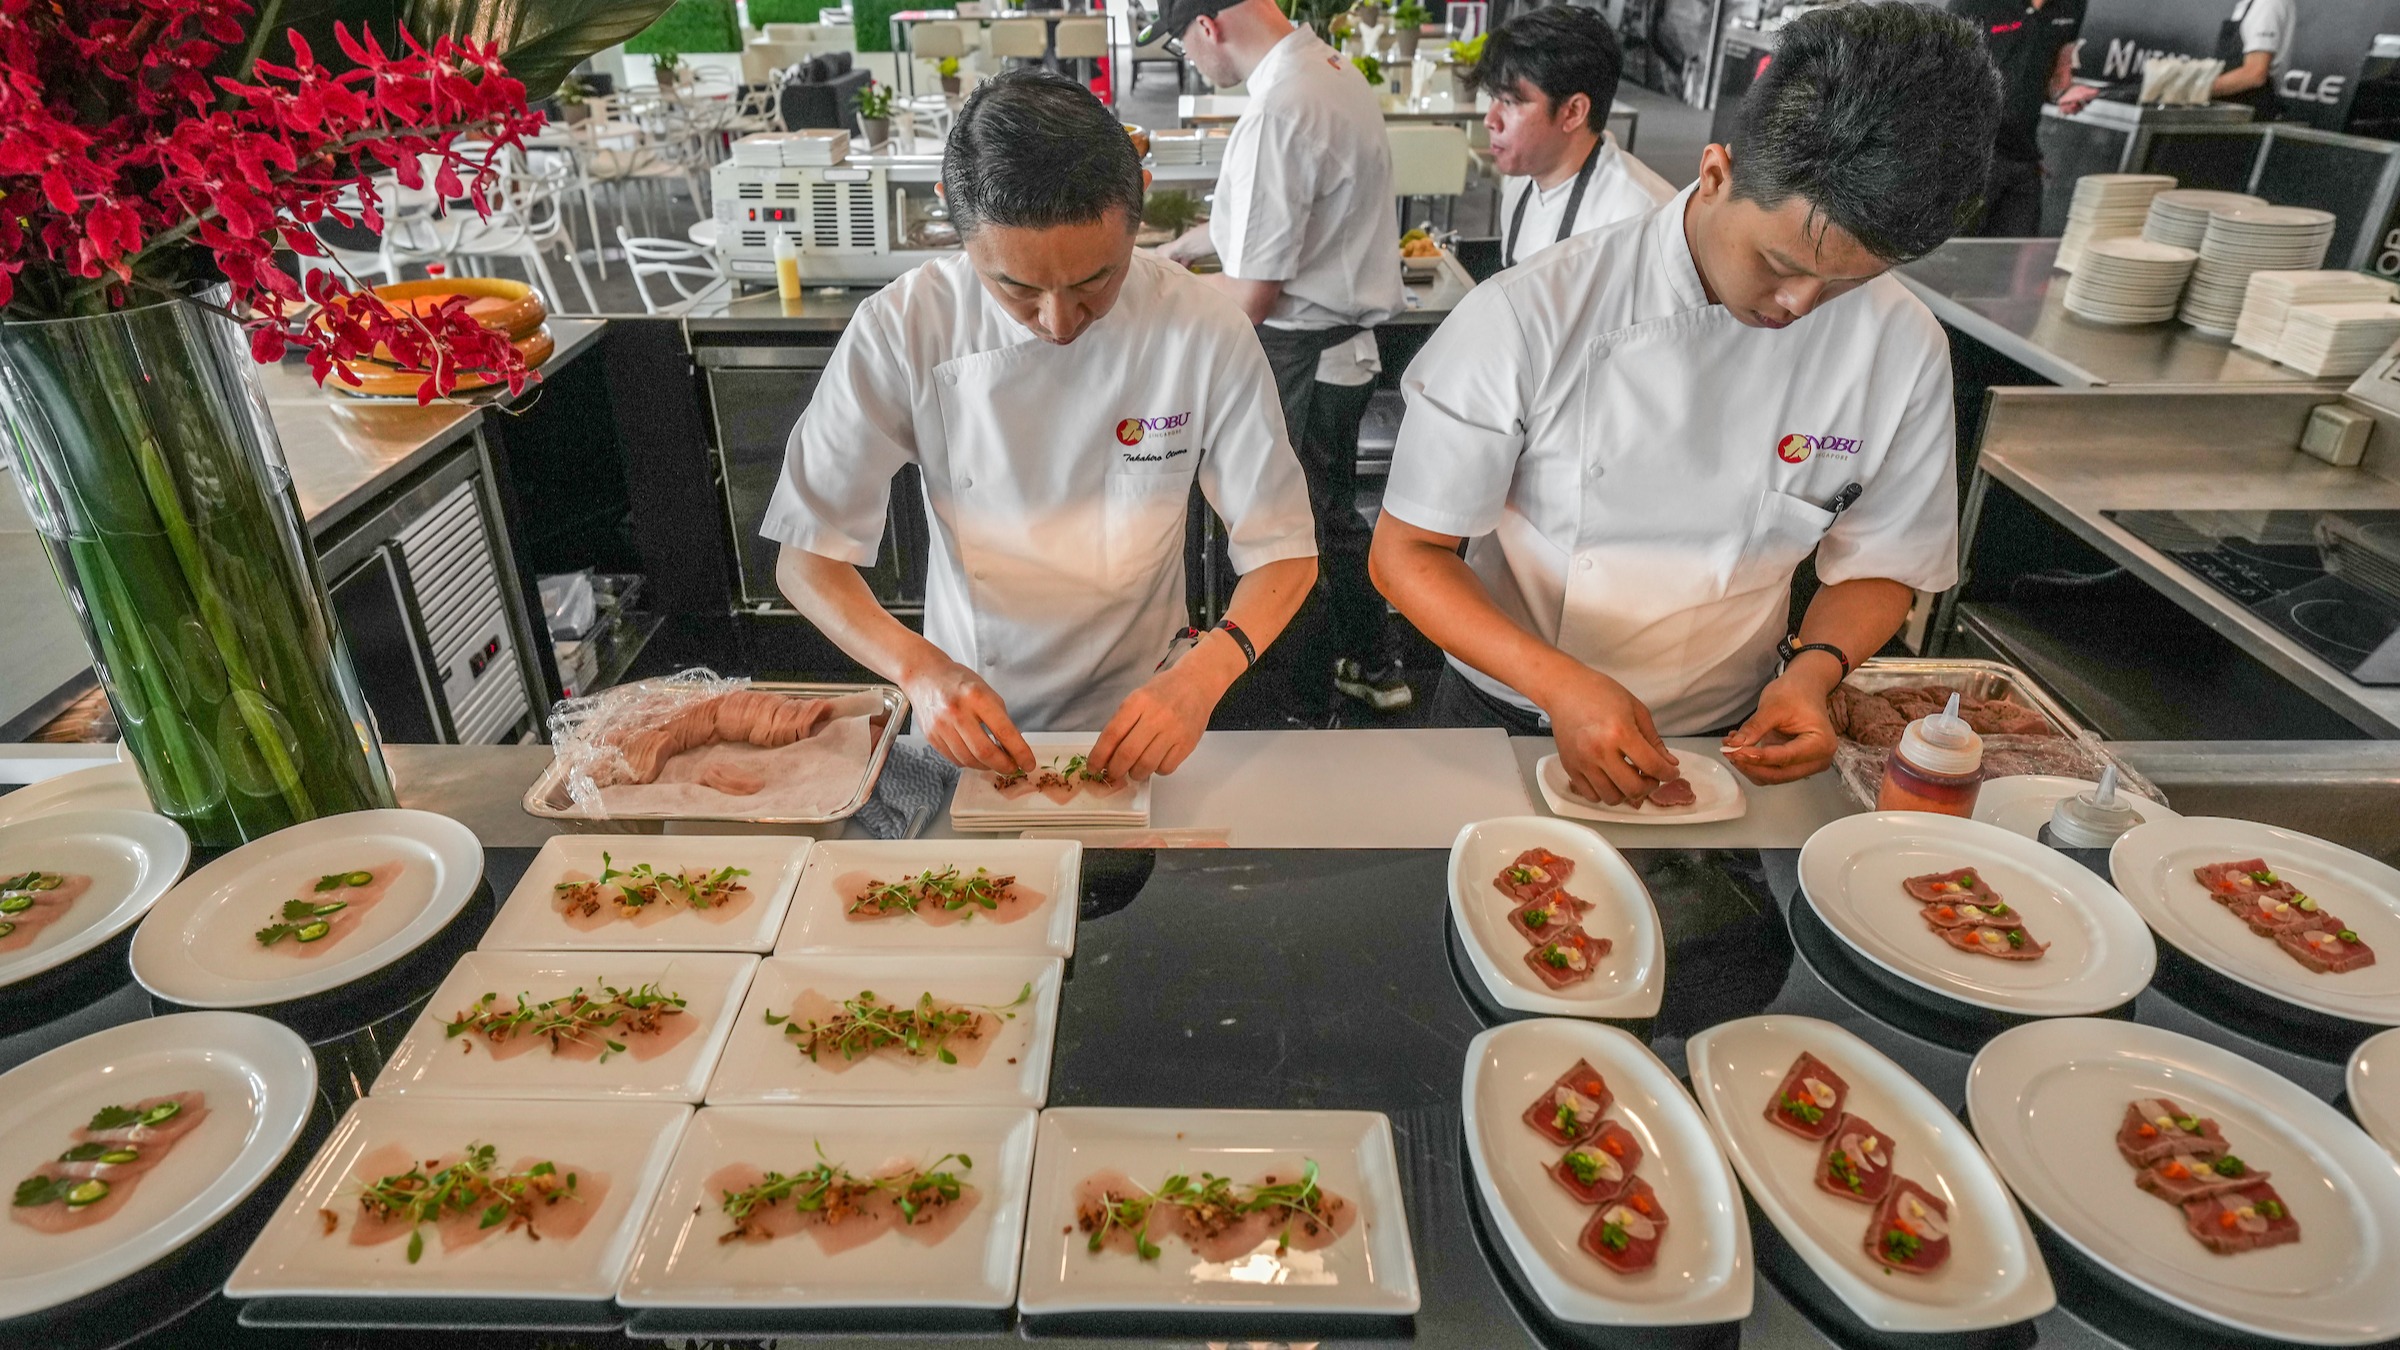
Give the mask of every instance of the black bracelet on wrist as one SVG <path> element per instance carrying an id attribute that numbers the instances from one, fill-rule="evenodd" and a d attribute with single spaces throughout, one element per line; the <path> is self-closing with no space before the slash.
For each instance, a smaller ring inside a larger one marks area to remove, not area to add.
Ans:
<path id="1" fill-rule="evenodd" d="M 1822 642 L 1796 643 L 1794 635 L 1787 635 L 1777 644 L 1777 652 L 1784 669 L 1788 669 L 1791 662 L 1804 652 L 1819 651 L 1833 656 L 1839 664 L 1845 679 L 1853 670 L 1852 663 L 1841 649 L 1831 644 Z"/>
<path id="2" fill-rule="evenodd" d="M 1251 640 L 1229 616 L 1220 620 L 1217 627 L 1230 635 L 1237 644 L 1245 657 L 1246 668 L 1253 667 L 1257 659 L 1257 652 Z"/>

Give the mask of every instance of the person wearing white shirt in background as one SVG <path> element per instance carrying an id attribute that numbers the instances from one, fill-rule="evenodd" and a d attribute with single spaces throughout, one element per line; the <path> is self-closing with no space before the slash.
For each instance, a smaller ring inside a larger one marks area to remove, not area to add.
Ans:
<path id="1" fill-rule="evenodd" d="M 1598 12 L 1571 5 L 1555 5 L 1517 14 L 1489 34 L 1476 74 L 1492 104 L 1485 118 L 1493 161 L 1504 177 L 1499 196 L 1503 267 L 1512 267 L 1574 235 L 1648 212 L 1674 195 L 1674 187 L 1617 144 L 1604 128 L 1619 84 L 1623 56 L 1616 34 Z"/>
<path id="2" fill-rule="evenodd" d="M 853 658 L 904 689 L 928 742 L 956 763 L 1002 771 L 1037 767 L 1019 729 L 1098 731 L 1092 763 L 1137 778 L 1174 771 L 1198 741 L 1218 700 L 1295 613 L 1314 580 L 1314 536 L 1302 474 L 1288 446 L 1266 363 L 1242 313 L 1185 272 L 1133 248 L 1148 179 L 1116 119 L 1083 87 L 1058 76 L 1025 70 L 981 83 L 956 115 L 939 185 L 964 245 L 963 253 L 919 266 L 862 304 L 794 431 L 762 532 L 782 542 L 777 581 L 796 607 Z M 908 462 L 921 466 L 932 543 L 923 637 L 880 606 L 856 569 L 875 559 L 894 473 Z M 1186 505 L 1195 481 L 1226 526 L 1238 581 L 1224 625 L 1184 645 Z"/>
<path id="3" fill-rule="evenodd" d="M 1743 101 L 1732 146 L 1706 146 L 1696 184 L 1651 214 L 1579 236 L 1477 287 L 1436 333 L 1403 380 L 1407 403 L 1373 550 L 1375 579 L 1401 612 L 1450 655 L 1429 719 L 1436 725 L 1551 726 L 1575 790 L 1606 804 L 1641 798 L 1680 770 L 1661 738 L 1727 729 L 1725 757 L 1757 783 L 1788 781 L 1823 769 L 1835 750 L 1826 698 L 1847 671 L 1894 636 L 1918 591 L 1948 588 L 1958 573 L 1951 365 L 1940 324 L 1887 270 L 1938 246 L 1973 216 L 1989 165 L 1999 101 L 1998 77 L 1973 26 L 1917 4 L 1879 3 L 1820 8 L 1783 27 L 1773 63 Z M 1821 582 L 1795 638 L 1785 628 L 1796 566 L 1814 552 Z"/>
<path id="4" fill-rule="evenodd" d="M 2213 55 L 2226 65 L 2211 87 L 2212 99 L 2244 103 L 2256 110 L 2257 120 L 2274 120 L 2281 115 L 2278 85 L 2286 69 L 2296 30 L 2295 0 L 2239 0 L 2221 25 Z"/>
<path id="5" fill-rule="evenodd" d="M 1372 382 L 1320 382 L 1320 362 L 1338 350 L 1329 368 L 1357 381 L 1363 365 L 1354 342 L 1405 307 L 1390 152 L 1378 99 L 1359 72 L 1305 26 L 1294 26 L 1272 0 L 1166 0 L 1143 40 L 1164 35 L 1216 87 L 1245 83 L 1249 100 L 1229 135 L 1209 220 L 1159 250 L 1167 258 L 1190 264 L 1214 253 L 1223 271 L 1207 279 L 1232 298 L 1258 327 L 1290 433 L 1307 477 L 1321 545 L 1320 606 L 1333 657 L 1331 671 L 1304 670 L 1295 695 L 1309 704 L 1332 696 L 1325 682 L 1384 711 L 1405 707 L 1413 700 L 1386 632 L 1386 609 L 1366 573 L 1371 531 L 1355 508 L 1355 444 Z"/>

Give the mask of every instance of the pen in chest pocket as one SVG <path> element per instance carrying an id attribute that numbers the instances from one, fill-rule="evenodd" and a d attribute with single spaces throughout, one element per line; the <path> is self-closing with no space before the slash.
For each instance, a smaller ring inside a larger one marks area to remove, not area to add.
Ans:
<path id="1" fill-rule="evenodd" d="M 1826 506 L 1827 511 L 1838 519 L 1839 515 L 1854 505 L 1863 492 L 1863 483 L 1853 482 L 1840 489 Z"/>

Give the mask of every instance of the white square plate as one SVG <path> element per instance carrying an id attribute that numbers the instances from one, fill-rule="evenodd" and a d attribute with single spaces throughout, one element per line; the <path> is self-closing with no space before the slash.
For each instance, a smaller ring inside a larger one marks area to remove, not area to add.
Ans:
<path id="1" fill-rule="evenodd" d="M 773 835 L 571 835 L 554 836 L 545 843 L 478 945 L 485 950 L 623 950 L 767 952 L 773 947 L 812 841 Z M 553 892 L 569 871 L 596 878 L 608 862 L 621 869 L 646 862 L 662 871 L 740 867 L 748 870 L 749 903 L 718 919 L 678 905 L 662 920 L 642 922 L 618 919 L 588 930 L 570 926 L 556 906 Z"/>
<path id="2" fill-rule="evenodd" d="M 1148 779 L 1131 784 L 1131 791 L 1102 796 L 1079 793 L 1062 804 L 1036 792 L 1008 798 L 993 787 L 989 771 L 963 770 L 952 798 L 952 820 L 958 830 L 975 831 L 1034 827 L 1055 822 L 1146 824 L 1150 818 L 1153 785 Z M 1089 752 L 1097 738 L 1091 733 L 1037 732 L 1024 734 L 1038 766 L 1047 767 Z"/>
<path id="3" fill-rule="evenodd" d="M 695 1116 L 649 1218 L 617 1299 L 627 1307 L 694 1308 L 905 1307 L 999 1309 L 1013 1302 L 1037 1118 L 1030 1109 L 1003 1107 L 708 1107 Z M 814 1166 L 821 1156 L 861 1176 L 871 1175 L 888 1163 L 927 1164 L 947 1153 L 964 1153 L 973 1161 L 959 1179 L 979 1192 L 978 1204 L 955 1231 L 929 1247 L 891 1230 L 839 1255 L 827 1256 L 805 1232 L 760 1243 L 717 1241 L 730 1227 L 708 1178 L 735 1163 L 789 1174 Z"/>
<path id="4" fill-rule="evenodd" d="M 692 1108 L 674 1103 L 607 1101 L 573 1104 L 491 1100 L 464 1101 L 411 1096 L 361 1100 L 338 1123 L 324 1146 L 245 1255 L 226 1288 L 228 1297 L 433 1298 L 604 1300 L 619 1282 Z M 422 1160 L 456 1154 L 471 1143 L 494 1145 L 503 1168 L 527 1158 L 547 1158 L 582 1178 L 598 1173 L 608 1182 L 587 1225 L 571 1239 L 531 1240 L 524 1231 L 494 1233 L 463 1249 L 448 1252 L 429 1227 L 420 1262 L 408 1264 L 405 1239 L 358 1247 L 349 1241 L 361 1185 Z M 320 1213 L 334 1211 L 340 1228 L 328 1236 Z"/>
<path id="5" fill-rule="evenodd" d="M 1070 956 L 1074 950 L 1082 849 L 1074 840 L 975 840 L 935 841 L 823 841 L 811 851 L 781 935 L 773 947 L 777 955 L 822 952 L 896 951 L 924 955 L 961 950 L 1004 950 Z M 996 923 L 980 913 L 938 927 L 908 913 L 861 921 L 847 916 L 858 890 L 869 880 L 897 880 L 929 870 L 952 866 L 969 873 L 979 866 L 996 875 L 1014 875 L 1020 886 L 1043 894 L 1038 904 L 1011 922 Z"/>
<path id="6" fill-rule="evenodd" d="M 1063 965 L 1058 957 L 1012 952 L 960 952 L 933 959 L 898 953 L 804 955 L 768 958 L 758 969 L 706 1094 L 710 1105 L 815 1104 L 940 1106 L 986 1104 L 1039 1108 L 1046 1099 Z M 838 1003 L 871 989 L 885 1002 L 911 1006 L 926 992 L 942 1003 L 985 1007 L 1009 1013 L 980 1061 L 970 1066 L 879 1051 L 837 1072 L 823 1065 L 840 1059 L 828 1051 L 812 1062 L 768 1015 L 789 1016 L 799 993 L 810 988 Z M 1023 1005 L 1007 1008 L 1029 984 L 1032 994 Z"/>
<path id="7" fill-rule="evenodd" d="M 1448 873 L 1451 917 L 1471 962 L 1492 998 L 1505 1008 L 1542 1014 L 1585 1017 L 1636 1018 L 1655 1015 L 1663 997 L 1665 959 L 1660 924 L 1646 886 L 1619 852 L 1588 828 L 1551 818 L 1526 816 L 1494 819 L 1465 826 L 1452 846 Z M 1494 880 L 1521 852 L 1539 846 L 1577 864 L 1564 890 L 1595 907 L 1581 919 L 1587 933 L 1612 940 L 1612 949 L 1589 978 L 1561 990 L 1552 990 L 1525 963 L 1531 944 L 1507 921 L 1517 902 L 1496 887 Z"/>
<path id="8" fill-rule="evenodd" d="M 477 952 L 467 952 L 429 1001 L 371 1088 L 375 1096 L 484 1097 L 561 1100 L 616 1098 L 698 1103 L 724 1048 L 759 958 L 749 954 L 648 952 Z M 520 993 L 537 1002 L 566 995 L 580 987 L 595 994 L 605 985 L 629 990 L 651 982 L 686 1001 L 676 1020 L 690 1019 L 671 1046 L 654 1055 L 641 1045 L 597 1059 L 561 1057 L 539 1043 L 502 1060 L 477 1032 L 448 1036 L 446 1026 L 488 992 L 499 995 L 491 1007 L 512 1010 Z"/>
<path id="9" fill-rule="evenodd" d="M 1739 1189 L 1706 1121 L 1667 1067 L 1637 1040 L 1617 1028 L 1571 1018 L 1512 1022 L 1483 1032 L 1468 1047 L 1461 1106 L 1475 1181 L 1506 1243 L 1543 1303 L 1560 1319 L 1585 1324 L 1654 1326 L 1739 1322 L 1753 1307 L 1752 1241 Z M 1522 1116 L 1580 1057 L 1599 1070 L 1614 1098 L 1607 1114 L 1637 1136 L 1643 1154 L 1634 1174 L 1652 1186 L 1669 1219 L 1657 1265 L 1630 1277 L 1612 1271 L 1580 1248 L 1580 1238 L 1596 1210 L 1571 1196 L 1549 1173 L 1564 1151 L 1533 1131 Z"/>
<path id="10" fill-rule="evenodd" d="M 1693 1090 L 1746 1189 L 1815 1274 L 1871 1328 L 1885 1332 L 1955 1332 L 2010 1325 L 2038 1316 L 2056 1305 L 2055 1291 L 2023 1215 L 1964 1125 L 1905 1070 L 1841 1026 L 1805 1017 L 1751 1017 L 1711 1027 L 1686 1044 Z M 1765 1109 L 1800 1052 L 1814 1053 L 1850 1085 L 1845 1108 L 1880 1127 L 1891 1140 L 1894 1171 L 1943 1199 L 1950 1209 L 1952 1257 L 1928 1275 L 1892 1273 L 1865 1251 L 1870 1207 L 1826 1193 L 1813 1181 L 1821 1147 L 1769 1122 Z"/>
<path id="11" fill-rule="evenodd" d="M 1418 1310 L 1420 1298 L 1389 1120 L 1380 1112 L 1055 1108 L 1042 1113 L 1019 1306 L 1024 1314 L 1119 1311 L 1252 1311 L 1408 1315 Z M 1304 1161 L 1317 1162 L 1322 1187 L 1360 1207 L 1358 1227 L 1319 1251 L 1276 1254 L 1271 1242 L 1234 1262 L 1206 1263 L 1183 1242 L 1170 1239 L 1154 1261 L 1116 1250 L 1092 1253 L 1076 1222 L 1076 1188 L 1095 1172 L 1120 1171 L 1142 1185 L 1156 1185 L 1170 1175 L 1212 1172 L 1249 1185 L 1266 1175 L 1297 1176 Z"/>
<path id="12" fill-rule="evenodd" d="M 2075 1019 L 2021 1025 L 1988 1041 L 1969 1071 L 1967 1107 L 1992 1159 L 2029 1207 L 2069 1243 L 2120 1276 L 2170 1304 L 2254 1335 L 2314 1345 L 2382 1343 L 2400 1333 L 2400 1169 L 2355 1126 L 2299 1086 L 2236 1054 L 2169 1031 L 2118 1020 Z M 2190 1236 L 2179 1208 L 2143 1192 L 2113 1143 L 2129 1101 L 2163 1095 L 2218 1123 L 2236 1157 L 2266 1173 L 2302 1228 L 2298 1243 L 2227 1256 L 2212 1253 Z"/>

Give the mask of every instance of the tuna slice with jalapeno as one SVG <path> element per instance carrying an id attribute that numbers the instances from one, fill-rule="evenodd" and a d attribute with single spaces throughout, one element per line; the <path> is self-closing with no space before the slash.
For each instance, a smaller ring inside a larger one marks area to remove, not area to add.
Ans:
<path id="1" fill-rule="evenodd" d="M 1513 899 L 1521 902 L 1535 899 L 1561 887 L 1571 878 L 1575 867 L 1574 862 L 1537 846 L 1523 852 L 1495 878 L 1494 884 Z"/>
<path id="2" fill-rule="evenodd" d="M 1826 1139 L 1818 1162 L 1817 1185 L 1829 1193 L 1865 1204 L 1878 1204 L 1892 1185 L 1894 1145 L 1889 1136 L 1858 1115 L 1845 1115 L 1834 1133 Z"/>
<path id="3" fill-rule="evenodd" d="M 2177 1205 L 2240 1189 L 2250 1184 L 2266 1180 L 2270 1174 L 2250 1167 L 2237 1157 L 2227 1154 L 2212 1159 L 2196 1153 L 2172 1154 L 2136 1174 L 2136 1184 L 2142 1189 Z"/>
<path id="4" fill-rule="evenodd" d="M 1523 1117 L 1532 1128 L 1554 1143 L 1565 1145 L 1578 1144 L 1588 1139 L 1599 1129 L 1602 1116 L 1613 1099 L 1602 1075 L 1585 1060 L 1579 1059 L 1529 1106 Z"/>
<path id="5" fill-rule="evenodd" d="M 1877 1207 L 1864 1239 L 1867 1252 L 1887 1268 L 1914 1274 L 1927 1274 L 1942 1265 L 1950 1254 L 1950 1219 L 1946 1203 L 1913 1180 L 1897 1177 Z"/>
<path id="6" fill-rule="evenodd" d="M 2273 1186 L 2261 1180 L 2228 1193 L 2187 1201 L 2183 1206 L 2187 1228 L 2199 1242 L 2213 1252 L 2227 1255 L 2299 1241 L 2300 1227 Z"/>
<path id="7" fill-rule="evenodd" d="M 2122 1156 L 2135 1168 L 2147 1168 L 2171 1156 L 2190 1155 L 2212 1161 L 2229 1153 L 2229 1145 L 2214 1119 L 2200 1117 L 2175 1100 L 2155 1097 L 2138 1099 L 2128 1105 L 2116 1142 Z"/>
<path id="8" fill-rule="evenodd" d="M 1805 1051 L 1795 1061 L 1766 1106 L 1767 1118 L 1790 1132 L 1815 1142 L 1830 1137 L 1840 1125 L 1848 1084 L 1825 1063 Z"/>
<path id="9" fill-rule="evenodd" d="M 1599 1208 L 1583 1230 L 1579 1245 L 1609 1268 L 1625 1275 L 1654 1267 L 1668 1226 L 1668 1217 L 1649 1183 L 1633 1176 L 1622 1194 Z"/>

